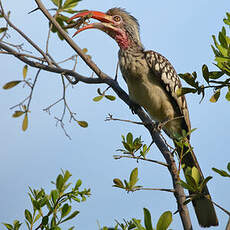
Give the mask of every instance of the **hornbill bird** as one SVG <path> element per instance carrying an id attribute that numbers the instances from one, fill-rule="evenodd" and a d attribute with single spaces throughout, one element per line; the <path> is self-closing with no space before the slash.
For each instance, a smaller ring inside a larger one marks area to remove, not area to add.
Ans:
<path id="1" fill-rule="evenodd" d="M 194 153 L 191 147 L 180 148 L 175 140 L 175 136 L 182 136 L 183 130 L 188 133 L 191 129 L 189 114 L 185 97 L 183 96 L 178 96 L 177 91 L 181 86 L 180 80 L 174 68 L 166 58 L 160 54 L 154 51 L 145 51 L 141 42 L 139 32 L 139 25 L 137 19 L 128 13 L 124 9 L 118 8 L 112 8 L 105 13 L 97 11 L 87 11 L 79 13 L 73 16 L 69 21 L 78 18 L 84 22 L 84 18 L 93 18 L 98 20 L 99 22 L 89 24 L 85 23 L 74 35 L 86 29 L 95 28 L 100 30 L 106 33 L 116 41 L 120 48 L 118 55 L 120 69 L 124 79 L 127 83 L 130 99 L 141 106 L 146 110 L 153 120 L 164 124 L 163 129 L 169 137 L 173 139 L 179 154 L 182 150 L 182 162 L 184 172 L 189 168 L 196 167 L 200 175 L 200 182 L 204 179 L 203 175 Z M 200 197 L 192 201 L 199 224 L 203 227 L 218 226 L 218 221 L 207 186 L 205 186 Z M 194 193 L 189 191 L 190 195 Z"/>

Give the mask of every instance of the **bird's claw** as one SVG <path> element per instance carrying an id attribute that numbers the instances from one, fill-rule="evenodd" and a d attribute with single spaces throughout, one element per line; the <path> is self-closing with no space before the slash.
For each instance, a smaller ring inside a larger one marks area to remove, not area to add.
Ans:
<path id="1" fill-rule="evenodd" d="M 164 125 L 164 122 L 155 122 L 154 125 L 154 129 L 159 132 L 161 132 L 162 129 Z"/>

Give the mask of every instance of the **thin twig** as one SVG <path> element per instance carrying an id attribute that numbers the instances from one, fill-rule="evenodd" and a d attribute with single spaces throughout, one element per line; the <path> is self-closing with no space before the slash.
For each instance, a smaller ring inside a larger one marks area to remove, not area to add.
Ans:
<path id="1" fill-rule="evenodd" d="M 209 199 L 212 203 L 224 212 L 228 215 L 230 216 L 230 212 L 216 203 L 210 199 Z M 207 196 L 206 198 L 208 199 Z"/>
<path id="2" fill-rule="evenodd" d="M 48 108 L 43 109 L 43 111 L 50 113 L 50 109 L 64 99 L 62 98 L 59 99 L 55 102 L 47 107 Z"/>
<path id="3" fill-rule="evenodd" d="M 67 74 L 75 78 L 76 80 L 81 81 L 88 84 L 98 84 L 105 83 L 105 81 L 99 78 L 86 77 L 75 72 L 71 70 L 67 69 L 59 68 L 52 66 L 48 66 L 43 64 L 39 62 L 35 62 L 30 60 L 23 56 L 19 53 L 8 46 L 0 42 L 0 48 L 10 53 L 23 62 L 29 65 L 29 66 L 55 73 L 63 74 Z"/>
<path id="4" fill-rule="evenodd" d="M 119 60 L 116 67 L 116 71 L 114 80 L 117 81 L 118 76 L 119 64 Z"/>
<path id="5" fill-rule="evenodd" d="M 64 61 L 57 62 L 57 64 L 61 64 L 66 62 L 70 60 L 75 60 L 77 55 L 72 55 L 72 56 L 63 60 Z"/>
<path id="6" fill-rule="evenodd" d="M 41 69 L 39 69 L 36 74 L 34 81 L 31 87 L 31 91 L 29 97 L 29 99 L 27 105 L 27 111 L 28 111 L 30 106 L 33 94 L 36 83 L 39 75 L 41 71 Z"/>
<path id="7" fill-rule="evenodd" d="M 30 98 L 30 94 L 29 96 L 24 99 L 24 100 L 17 104 L 11 107 L 10 106 L 10 110 L 11 110 L 17 107 L 21 107 L 24 103 L 26 101 Z"/>
<path id="8" fill-rule="evenodd" d="M 44 62 L 44 58 L 38 57 L 31 55 L 30 55 L 23 53 L 19 53 L 18 55 L 25 57 L 31 58 L 37 60 L 38 60 L 42 62 Z M 1 55 L 2 54 L 14 55 L 15 54 L 5 51 L 0 51 Z"/>
<path id="9" fill-rule="evenodd" d="M 123 158 L 128 158 L 133 159 L 146 161 L 158 164 L 163 166 L 168 167 L 168 164 L 167 164 L 163 162 L 158 161 L 146 158 L 136 157 L 137 156 L 122 155 L 115 155 L 112 157 L 117 160 Z"/>
<path id="10" fill-rule="evenodd" d="M 132 191 L 139 191 L 143 190 L 150 191 L 162 191 L 166 192 L 175 193 L 175 190 L 174 189 L 170 189 L 158 188 L 150 188 L 136 187 L 137 188 L 133 188 Z"/>
<path id="11" fill-rule="evenodd" d="M 11 27 L 16 31 L 27 41 L 42 55 L 49 65 L 53 65 L 52 64 L 47 56 L 42 50 L 39 46 L 38 46 L 27 36 L 19 29 L 10 21 L 8 16 L 5 14 L 1 1 L 0 2 L 0 6 L 2 13 L 2 15 L 9 25 Z"/>
<path id="12" fill-rule="evenodd" d="M 106 117 L 105 121 L 113 121 L 111 120 L 116 121 L 118 121 L 132 123 L 133 124 L 144 125 L 144 123 L 143 122 L 139 122 L 128 120 L 123 119 L 113 118 L 114 117 L 110 114 L 108 114 L 108 117 Z"/>

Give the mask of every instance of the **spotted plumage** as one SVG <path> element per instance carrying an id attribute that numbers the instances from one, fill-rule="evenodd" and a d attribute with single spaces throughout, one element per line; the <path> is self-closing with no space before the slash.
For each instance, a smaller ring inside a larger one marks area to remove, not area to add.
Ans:
<path id="1" fill-rule="evenodd" d="M 184 117 L 185 123 L 183 128 L 188 131 L 192 128 L 191 127 L 188 110 L 186 101 L 185 96 L 178 97 L 177 92 L 178 89 L 182 87 L 179 77 L 176 72 L 174 68 L 171 64 L 165 57 L 158 53 L 153 51 L 145 51 L 146 56 L 146 60 L 153 73 L 154 76 L 157 77 L 170 96 L 172 96 L 172 102 L 177 109 L 180 110 L 182 116 Z"/>

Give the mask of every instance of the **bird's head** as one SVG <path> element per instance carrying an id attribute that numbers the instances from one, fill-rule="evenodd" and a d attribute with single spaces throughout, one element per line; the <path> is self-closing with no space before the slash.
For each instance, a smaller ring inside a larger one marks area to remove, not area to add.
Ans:
<path id="1" fill-rule="evenodd" d="M 84 26 L 77 30 L 74 36 L 80 32 L 84 30 L 93 28 L 98 29 L 106 33 L 111 37 L 117 42 L 121 49 L 127 49 L 134 46 L 142 49 L 142 45 L 140 40 L 139 31 L 139 25 L 137 19 L 128 13 L 124 9 L 118 8 L 112 8 L 105 13 L 97 11 L 88 11 L 79 13 L 70 18 L 69 21 L 71 21 L 76 18 L 94 18 L 101 22 L 99 22 L 88 24 L 83 23 Z"/>

